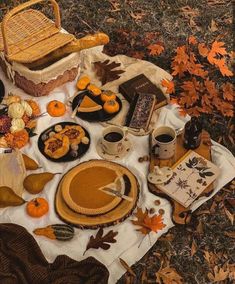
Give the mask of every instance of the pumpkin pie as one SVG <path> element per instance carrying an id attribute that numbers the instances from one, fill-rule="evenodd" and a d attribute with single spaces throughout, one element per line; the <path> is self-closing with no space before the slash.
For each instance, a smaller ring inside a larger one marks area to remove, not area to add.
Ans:
<path id="1" fill-rule="evenodd" d="M 103 214 L 111 210 L 115 207 L 121 202 L 121 198 L 119 197 L 108 194 L 102 191 L 102 188 L 115 184 L 116 181 L 122 179 L 122 173 L 118 171 L 114 163 L 109 167 L 101 162 L 95 164 L 91 163 L 87 163 L 81 164 L 70 171 L 64 178 L 62 184 L 62 194 L 63 198 L 69 207 L 73 210 L 79 213 L 87 215 L 94 215 Z M 117 186 L 117 190 L 123 193 L 125 185 L 124 186 L 124 182 L 121 188 Z"/>
<path id="2" fill-rule="evenodd" d="M 85 95 L 79 107 L 78 108 L 78 112 L 94 112 L 102 109 L 102 106 L 98 104 L 88 96 L 86 95 Z"/>

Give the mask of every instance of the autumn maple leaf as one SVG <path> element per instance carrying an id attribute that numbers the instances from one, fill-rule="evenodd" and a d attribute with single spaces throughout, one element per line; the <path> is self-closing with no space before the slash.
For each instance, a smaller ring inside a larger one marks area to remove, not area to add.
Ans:
<path id="1" fill-rule="evenodd" d="M 154 56 L 156 55 L 160 55 L 164 50 L 165 49 L 163 45 L 156 43 L 157 44 L 152 44 L 147 47 L 150 51 L 149 54 Z"/>
<path id="2" fill-rule="evenodd" d="M 166 91 L 168 94 L 176 93 L 175 92 L 175 86 L 173 81 L 168 81 L 170 80 L 163 79 L 161 82 L 161 84 L 162 86 L 167 88 Z"/>
<path id="3" fill-rule="evenodd" d="M 196 45 L 197 44 L 197 40 L 194 36 L 190 36 L 188 39 L 189 44 Z"/>
<path id="4" fill-rule="evenodd" d="M 227 82 L 228 83 L 224 83 L 222 86 L 223 93 L 223 97 L 225 100 L 232 101 L 234 100 L 234 92 L 233 85 L 231 83 Z"/>
<path id="5" fill-rule="evenodd" d="M 184 44 L 183 46 L 177 47 L 176 52 L 176 56 L 174 57 L 174 61 L 178 63 L 178 64 L 182 63 L 187 64 L 187 63 L 189 59 L 189 57 L 186 51 L 186 47 Z"/>
<path id="6" fill-rule="evenodd" d="M 162 222 L 163 220 L 162 221 L 162 216 L 160 215 L 155 215 L 151 217 L 147 216 L 144 219 L 144 225 L 152 231 L 154 232 L 158 232 L 158 231 L 163 229 L 166 225 Z"/>
<path id="7" fill-rule="evenodd" d="M 201 56 L 206 57 L 207 57 L 209 53 L 209 49 L 206 47 L 204 43 L 199 43 L 198 46 L 198 51 Z"/>
<path id="8" fill-rule="evenodd" d="M 214 57 L 217 55 L 226 55 L 227 53 L 225 47 L 223 47 L 225 43 L 224 42 L 220 42 L 217 41 L 213 42 L 211 49 L 207 57 L 208 61 L 212 64 L 214 63 Z"/>
<path id="9" fill-rule="evenodd" d="M 233 72 L 229 70 L 226 64 L 226 62 L 224 58 L 218 59 L 214 58 L 214 65 L 216 65 L 219 69 L 222 75 L 225 76 L 233 76 Z"/>
<path id="10" fill-rule="evenodd" d="M 156 232 L 162 229 L 166 226 L 163 222 L 162 217 L 161 215 L 156 215 L 156 214 L 151 217 L 148 215 L 148 211 L 147 208 L 144 212 L 141 208 L 138 207 L 135 216 L 138 219 L 130 221 L 135 225 L 142 227 L 136 230 L 139 231 L 143 234 L 146 235 L 150 233 L 151 231 Z"/>
<path id="11" fill-rule="evenodd" d="M 216 88 L 215 82 L 211 80 L 210 80 L 207 78 L 204 82 L 205 87 L 209 94 L 208 98 L 217 97 L 219 96 L 219 92 L 218 91 Z"/>
<path id="12" fill-rule="evenodd" d="M 190 52 L 190 55 L 188 64 L 187 68 L 190 74 L 198 76 L 204 78 L 208 75 L 208 71 L 206 71 L 203 69 L 203 65 L 202 65 L 198 63 L 196 63 L 197 60 L 194 53 L 192 52 Z"/>

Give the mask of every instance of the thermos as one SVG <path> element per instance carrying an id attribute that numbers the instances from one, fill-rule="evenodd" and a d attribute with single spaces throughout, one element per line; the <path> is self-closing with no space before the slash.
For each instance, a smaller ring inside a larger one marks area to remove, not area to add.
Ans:
<path id="1" fill-rule="evenodd" d="M 197 117 L 192 117 L 190 121 L 189 121 L 185 124 L 184 133 L 184 147 L 187 149 L 195 149 L 200 146 L 201 139 L 202 125 Z"/>

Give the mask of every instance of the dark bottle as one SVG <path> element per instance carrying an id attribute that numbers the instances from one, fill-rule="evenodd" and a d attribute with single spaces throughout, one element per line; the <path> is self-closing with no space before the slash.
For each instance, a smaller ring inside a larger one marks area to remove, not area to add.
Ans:
<path id="1" fill-rule="evenodd" d="M 202 126 L 200 122 L 197 117 L 192 117 L 190 121 L 189 121 L 185 124 L 184 133 L 184 147 L 187 149 L 194 149 L 200 146 L 201 138 Z"/>

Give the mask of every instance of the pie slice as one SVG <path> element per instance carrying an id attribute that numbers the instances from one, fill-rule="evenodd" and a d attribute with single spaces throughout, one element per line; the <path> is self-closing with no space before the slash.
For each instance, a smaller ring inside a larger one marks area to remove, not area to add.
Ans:
<path id="1" fill-rule="evenodd" d="M 79 107 L 78 108 L 78 112 L 94 112 L 102 109 L 102 106 L 96 103 L 96 102 L 86 95 L 85 95 Z"/>

